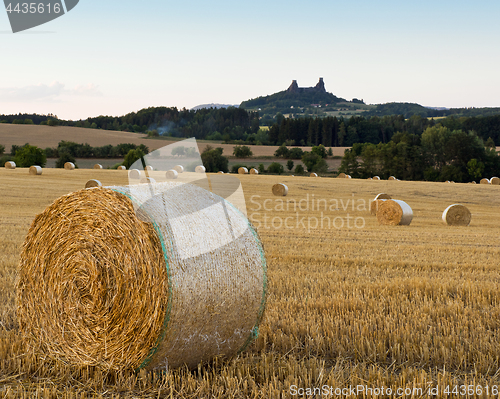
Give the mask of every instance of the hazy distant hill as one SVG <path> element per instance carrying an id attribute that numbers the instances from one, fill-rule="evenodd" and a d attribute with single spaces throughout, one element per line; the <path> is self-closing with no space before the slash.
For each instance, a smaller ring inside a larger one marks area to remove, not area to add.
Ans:
<path id="1" fill-rule="evenodd" d="M 229 104 L 225 104 L 211 103 L 209 104 L 202 104 L 191 108 L 191 110 L 197 110 L 205 108 L 212 108 L 216 109 L 233 107 L 237 107 L 240 105 Z"/>

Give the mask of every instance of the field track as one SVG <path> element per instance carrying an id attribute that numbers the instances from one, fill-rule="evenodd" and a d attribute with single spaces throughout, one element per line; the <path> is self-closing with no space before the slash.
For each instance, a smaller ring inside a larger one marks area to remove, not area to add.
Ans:
<path id="1" fill-rule="evenodd" d="M 269 292 L 267 308 L 258 339 L 245 353 L 234 359 L 201 366 L 195 371 L 177 370 L 161 376 L 127 373 L 108 375 L 97 369 L 74 369 L 60 363 L 27 354 L 19 338 L 15 312 L 15 278 L 21 245 L 34 217 L 59 196 L 83 188 L 86 181 L 94 177 L 106 185 L 127 184 L 127 172 L 108 170 L 74 170 L 44 169 L 42 176 L 30 176 L 27 169 L 6 170 L 0 167 L 0 227 L 0 375 L 0 398 L 35 397 L 60 398 L 93 397 L 114 398 L 118 397 L 261 398 L 291 397 L 291 388 L 323 387 L 346 388 L 359 385 L 369 388 L 411 389 L 414 397 L 427 397 L 427 389 L 439 386 L 440 398 L 447 385 L 472 384 L 483 389 L 478 397 L 487 397 L 484 387 L 500 386 L 500 223 L 498 217 L 500 202 L 500 186 L 417 182 L 248 175 L 238 176 L 244 189 L 248 214 L 263 241 L 268 263 Z M 382 191 L 408 203 L 413 209 L 413 222 L 408 226 L 379 226 L 375 217 L 368 213 L 369 200 Z M 473 214 L 470 227 L 446 227 L 441 220 L 442 211 L 453 202 L 466 205 Z M 286 197 L 272 197 L 271 186 L 279 182 L 286 184 L 289 190 Z M 393 394 L 379 397 L 412 397 Z"/>

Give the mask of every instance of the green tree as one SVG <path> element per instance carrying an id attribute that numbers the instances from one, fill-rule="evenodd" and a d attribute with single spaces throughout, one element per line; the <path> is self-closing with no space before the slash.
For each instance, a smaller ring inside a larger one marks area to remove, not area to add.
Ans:
<path id="1" fill-rule="evenodd" d="M 44 167 L 46 163 L 46 156 L 45 151 L 38 147 L 29 145 L 25 145 L 16 151 L 14 159 L 15 163 L 20 167 L 29 167 L 35 165 L 39 166 Z"/>
<path id="2" fill-rule="evenodd" d="M 302 158 L 302 162 L 306 167 L 309 173 L 310 172 L 319 172 L 323 173 L 327 171 L 328 168 L 326 162 L 321 156 L 316 153 L 310 152 L 305 152 Z"/>
<path id="3" fill-rule="evenodd" d="M 325 147 L 321 144 L 320 145 L 312 147 L 311 152 L 316 154 L 320 156 L 322 158 L 326 158 L 327 156 L 327 152 Z"/>
<path id="4" fill-rule="evenodd" d="M 258 167 L 259 174 L 262 174 L 266 172 L 266 170 L 264 166 L 264 164 L 260 163 Z"/>
<path id="5" fill-rule="evenodd" d="M 330 147 L 328 151 L 328 156 L 332 157 L 333 155 L 333 151 L 331 147 Z"/>
<path id="6" fill-rule="evenodd" d="M 289 158 L 290 152 L 290 150 L 285 146 L 287 145 L 283 144 L 275 151 L 274 156 L 276 157 Z"/>
<path id="7" fill-rule="evenodd" d="M 236 158 L 246 158 L 252 156 L 253 154 L 251 150 L 248 146 L 238 146 L 238 145 L 234 147 L 233 154 Z"/>
<path id="8" fill-rule="evenodd" d="M 487 148 L 494 149 L 496 148 L 494 140 L 490 137 L 489 137 L 487 141 L 485 143 L 485 147 Z"/>
<path id="9" fill-rule="evenodd" d="M 201 155 L 202 162 L 206 169 L 206 172 L 215 173 L 221 171 L 227 173 L 229 169 L 228 168 L 228 158 L 222 155 L 223 153 L 223 148 L 219 147 L 220 148 L 214 148 L 207 146 Z"/>
<path id="10" fill-rule="evenodd" d="M 292 147 L 294 148 L 290 149 L 289 156 L 290 159 L 301 159 L 304 154 L 304 151 L 299 147 Z"/>
<path id="11" fill-rule="evenodd" d="M 485 166 L 484 163 L 479 161 L 475 158 L 472 158 L 467 164 L 467 170 L 472 179 L 480 179 L 483 175 L 484 170 Z"/>
<path id="12" fill-rule="evenodd" d="M 290 160 L 290 158 L 287 162 L 287 168 L 290 172 L 293 169 L 294 165 L 294 164 L 293 160 Z"/>
<path id="13" fill-rule="evenodd" d="M 283 165 L 277 162 L 274 162 L 270 164 L 267 170 L 268 173 L 275 174 L 281 174 L 284 172 L 284 168 Z"/>
<path id="14" fill-rule="evenodd" d="M 295 173 L 300 175 L 303 174 L 304 174 L 305 170 L 304 172 L 304 167 L 300 164 L 298 164 L 295 168 Z"/>
<path id="15" fill-rule="evenodd" d="M 185 147 L 183 146 L 176 146 L 178 147 L 174 147 L 171 152 L 173 156 L 178 155 L 180 157 L 184 156 L 185 154 Z"/>
<path id="16" fill-rule="evenodd" d="M 128 170 L 132 165 L 135 162 L 139 159 L 145 156 L 144 152 L 141 149 L 137 148 L 138 149 L 131 150 L 128 152 L 124 159 L 123 164 Z"/>
<path id="17" fill-rule="evenodd" d="M 0 145 L 0 156 L 4 154 L 5 150 L 5 146 L 4 145 Z"/>
<path id="18" fill-rule="evenodd" d="M 71 162 L 76 165 L 75 166 L 76 168 L 79 166 L 77 166 L 75 157 L 68 152 L 66 151 L 59 154 L 59 157 L 56 162 L 56 168 L 64 168 L 64 164 L 68 162 Z"/>

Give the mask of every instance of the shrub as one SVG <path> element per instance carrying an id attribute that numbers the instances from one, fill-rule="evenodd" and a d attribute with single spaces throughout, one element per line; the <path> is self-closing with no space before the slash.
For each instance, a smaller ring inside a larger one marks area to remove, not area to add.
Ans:
<path id="1" fill-rule="evenodd" d="M 267 168 L 268 173 L 277 174 L 281 174 L 284 172 L 284 168 L 283 165 L 277 162 L 274 162 L 269 165 L 268 170 Z"/>
<path id="2" fill-rule="evenodd" d="M 253 153 L 249 147 L 245 146 L 235 146 L 233 151 L 233 155 L 238 158 L 245 158 L 249 157 L 253 155 Z"/>
<path id="3" fill-rule="evenodd" d="M 206 169 L 206 172 L 215 173 L 219 171 L 228 172 L 228 158 L 222 155 L 223 153 L 223 148 L 219 147 L 214 149 L 209 146 L 207 146 L 201 155 L 202 162 Z"/>
<path id="4" fill-rule="evenodd" d="M 124 166 L 129 170 L 132 165 L 132 164 L 145 155 L 143 151 L 139 148 L 133 150 L 129 150 L 129 151 L 125 157 L 123 163 Z"/>
<path id="5" fill-rule="evenodd" d="M 293 161 L 289 159 L 287 162 L 287 168 L 290 172 L 292 170 L 294 166 L 294 162 Z"/>
<path id="6" fill-rule="evenodd" d="M 63 152 L 59 154 L 59 157 L 56 162 L 56 168 L 64 168 L 64 164 L 67 162 L 71 162 L 75 164 L 75 168 L 79 167 L 77 166 L 75 157 L 68 152 Z"/>
<path id="7" fill-rule="evenodd" d="M 264 164 L 260 163 L 262 164 L 259 164 L 258 168 L 259 174 L 262 174 L 266 172 L 266 170 L 264 166 Z"/>
<path id="8" fill-rule="evenodd" d="M 303 166 L 300 164 L 298 164 L 295 168 L 295 173 L 298 174 L 304 174 L 305 171 Z"/>
<path id="9" fill-rule="evenodd" d="M 22 167 L 29 167 L 35 165 L 39 166 L 44 167 L 46 163 L 46 156 L 45 151 L 38 147 L 29 145 L 26 145 L 16 150 L 14 160 L 17 166 Z"/>

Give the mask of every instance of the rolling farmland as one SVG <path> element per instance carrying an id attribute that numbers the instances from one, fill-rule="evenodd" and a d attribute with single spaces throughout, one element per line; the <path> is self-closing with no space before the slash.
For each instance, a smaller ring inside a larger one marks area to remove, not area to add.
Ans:
<path id="1" fill-rule="evenodd" d="M 127 172 L 108 170 L 66 170 L 44 169 L 42 176 L 31 176 L 26 169 L 7 170 L 0 167 L 0 184 L 4 194 L 0 199 L 2 235 L 0 239 L 0 366 L 0 397 L 10 398 L 25 397 L 62 398 L 97 397 L 112 398 L 123 397 L 248 398 L 308 397 L 306 388 L 346 389 L 344 397 L 376 397 L 374 389 L 391 389 L 392 394 L 381 397 L 428 397 L 429 389 L 439 388 L 435 397 L 445 397 L 446 386 L 473 385 L 477 397 L 494 397 L 494 386 L 500 387 L 500 259 L 498 210 L 500 205 L 500 186 L 419 182 L 239 175 L 245 194 L 248 213 L 263 242 L 268 264 L 269 290 L 267 304 L 258 339 L 247 351 L 233 359 L 218 359 L 193 371 L 183 369 L 152 375 L 127 371 L 108 374 L 96 368 L 74 368 L 29 352 L 20 341 L 15 311 L 15 278 L 22 244 L 33 218 L 59 196 L 83 188 L 87 179 L 96 178 L 106 185 L 127 185 Z M 382 191 L 408 203 L 413 209 L 413 222 L 408 226 L 379 226 L 375 217 L 368 213 L 369 200 Z M 470 227 L 451 227 L 443 224 L 441 214 L 447 206 L 456 203 L 465 204 L 473 214 Z M 288 185 L 288 196 L 274 198 L 270 189 L 276 182 Z M 348 388 L 358 386 L 364 391 L 353 394 Z M 407 396 L 396 394 L 398 389 L 406 390 Z"/>

